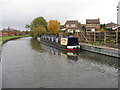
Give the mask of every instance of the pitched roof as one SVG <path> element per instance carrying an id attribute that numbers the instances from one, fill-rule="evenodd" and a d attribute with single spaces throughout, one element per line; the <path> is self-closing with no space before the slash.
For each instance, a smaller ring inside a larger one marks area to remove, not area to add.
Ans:
<path id="1" fill-rule="evenodd" d="M 100 24 L 100 22 L 99 18 L 97 19 L 86 19 L 86 24 Z"/>
<path id="2" fill-rule="evenodd" d="M 68 29 L 72 29 L 75 30 L 73 29 L 78 30 L 82 30 L 82 26 L 79 25 L 78 27 L 68 27 Z"/>
<path id="3" fill-rule="evenodd" d="M 117 26 L 117 24 L 112 22 L 111 23 L 107 23 L 106 26 L 106 27 L 113 26 Z"/>
<path id="4" fill-rule="evenodd" d="M 78 24 L 78 20 L 67 20 L 65 24 Z"/>

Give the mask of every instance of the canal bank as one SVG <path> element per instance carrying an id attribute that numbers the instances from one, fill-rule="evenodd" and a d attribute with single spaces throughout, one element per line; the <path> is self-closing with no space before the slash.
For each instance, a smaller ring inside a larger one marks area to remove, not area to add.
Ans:
<path id="1" fill-rule="evenodd" d="M 118 49 L 107 47 L 94 45 L 84 43 L 80 43 L 81 47 L 81 49 L 93 52 L 106 55 L 114 57 L 120 58 L 119 52 L 120 54 L 120 49 Z"/>
<path id="2" fill-rule="evenodd" d="M 29 35 L 26 35 L 22 36 L 16 36 L 6 37 L 2 37 L 2 44 L 3 44 L 11 40 L 19 39 L 20 38 L 25 37 L 29 37 Z"/>

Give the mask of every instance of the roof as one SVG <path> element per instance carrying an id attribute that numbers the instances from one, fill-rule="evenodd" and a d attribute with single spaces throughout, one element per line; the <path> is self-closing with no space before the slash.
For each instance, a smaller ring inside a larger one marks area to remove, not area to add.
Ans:
<path id="1" fill-rule="evenodd" d="M 65 24 L 78 24 L 78 20 L 67 20 Z"/>
<path id="2" fill-rule="evenodd" d="M 106 26 L 106 27 L 111 26 L 117 26 L 117 24 L 112 22 L 111 23 L 107 23 Z"/>
<path id="3" fill-rule="evenodd" d="M 69 27 L 66 29 L 73 29 L 78 30 L 82 30 L 82 26 L 80 25 L 77 27 Z"/>
<path id="4" fill-rule="evenodd" d="M 78 38 L 76 37 L 62 37 L 65 38 Z"/>
<path id="5" fill-rule="evenodd" d="M 99 18 L 97 19 L 86 19 L 86 24 L 100 24 L 100 22 Z"/>
<path id="6" fill-rule="evenodd" d="M 81 24 L 81 26 L 86 26 L 86 24 Z"/>

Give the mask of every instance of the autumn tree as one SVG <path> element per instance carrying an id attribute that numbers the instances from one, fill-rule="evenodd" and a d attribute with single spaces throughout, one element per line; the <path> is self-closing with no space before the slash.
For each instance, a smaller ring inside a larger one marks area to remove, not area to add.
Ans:
<path id="1" fill-rule="evenodd" d="M 56 20 L 50 20 L 48 23 L 48 30 L 49 30 L 51 34 L 57 34 L 58 32 L 59 27 L 60 29 L 60 22 L 59 22 Z"/>

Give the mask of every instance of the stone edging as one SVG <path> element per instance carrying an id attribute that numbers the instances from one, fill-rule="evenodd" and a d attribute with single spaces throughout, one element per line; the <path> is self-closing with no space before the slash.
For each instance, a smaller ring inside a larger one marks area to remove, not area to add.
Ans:
<path id="1" fill-rule="evenodd" d="M 88 44 L 80 43 L 81 47 L 81 49 L 93 52 L 102 54 L 115 57 L 120 58 L 119 52 L 120 54 L 120 49 L 118 49 L 106 47 L 99 46 L 93 45 Z"/>

